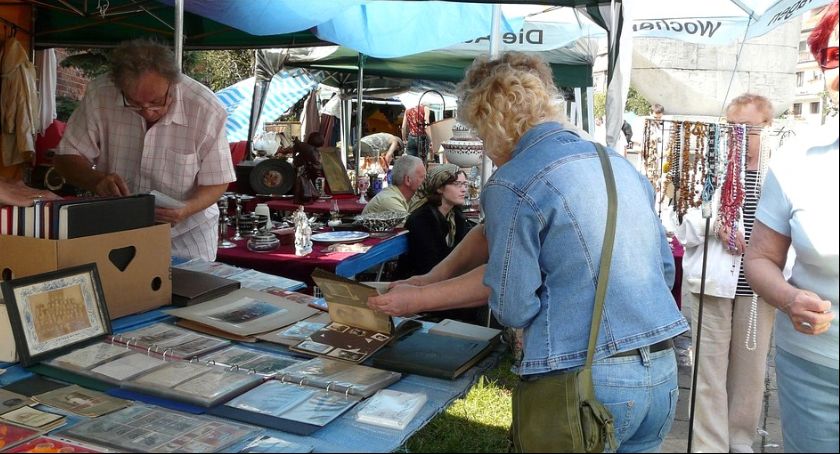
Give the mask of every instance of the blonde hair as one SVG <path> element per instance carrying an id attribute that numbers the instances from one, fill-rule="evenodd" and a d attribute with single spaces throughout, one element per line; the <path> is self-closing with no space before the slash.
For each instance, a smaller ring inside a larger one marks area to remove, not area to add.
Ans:
<path id="1" fill-rule="evenodd" d="M 749 93 L 745 93 L 733 99 L 726 108 L 726 116 L 728 117 L 734 113 L 750 104 L 754 105 L 759 112 L 763 115 L 763 123 L 767 125 L 771 124 L 773 119 L 773 106 L 769 99 L 763 96 Z"/>
<path id="2" fill-rule="evenodd" d="M 519 139 L 530 129 L 536 125 L 548 121 L 563 121 L 563 115 L 558 105 L 552 101 L 558 96 L 558 91 L 554 84 L 551 69 L 541 57 L 516 52 L 506 52 L 493 61 L 484 56 L 478 57 L 468 69 L 464 79 L 458 86 L 458 119 L 469 126 L 483 139 L 486 153 L 493 159 L 500 158 L 506 161 Z"/>

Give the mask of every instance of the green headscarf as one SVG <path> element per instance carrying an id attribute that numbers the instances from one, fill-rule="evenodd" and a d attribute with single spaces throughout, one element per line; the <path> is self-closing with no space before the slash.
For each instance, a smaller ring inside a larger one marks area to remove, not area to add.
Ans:
<path id="1" fill-rule="evenodd" d="M 450 179 L 456 178 L 457 173 L 461 172 L 460 167 L 450 163 L 438 165 L 429 170 L 424 180 L 410 201 L 409 206 L 409 213 L 413 212 L 425 205 L 428 201 L 429 195 L 436 193 L 438 189 L 445 185 Z M 454 214 L 454 209 L 445 216 L 450 228 L 446 238 L 446 246 L 453 247 L 456 229 Z"/>

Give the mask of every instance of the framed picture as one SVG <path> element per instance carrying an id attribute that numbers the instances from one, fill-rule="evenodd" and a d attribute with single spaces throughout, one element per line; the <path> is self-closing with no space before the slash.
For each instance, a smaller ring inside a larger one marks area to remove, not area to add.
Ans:
<path id="1" fill-rule="evenodd" d="M 2 291 L 21 365 L 27 366 L 70 350 L 89 340 L 101 338 L 111 333 L 111 326 L 96 265 L 93 263 L 2 282 Z"/>
<path id="2" fill-rule="evenodd" d="M 321 156 L 322 165 L 326 180 L 329 186 L 331 194 L 354 194 L 353 186 L 347 174 L 347 171 L 341 159 L 341 150 L 336 147 L 320 147 L 319 149 Z"/>

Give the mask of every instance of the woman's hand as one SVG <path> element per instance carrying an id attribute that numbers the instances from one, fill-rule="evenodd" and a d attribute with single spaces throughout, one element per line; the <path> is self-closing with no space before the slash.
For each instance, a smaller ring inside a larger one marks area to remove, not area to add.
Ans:
<path id="1" fill-rule="evenodd" d="M 402 316 L 416 313 L 416 303 L 419 299 L 420 290 L 417 286 L 411 285 L 401 284 L 396 286 L 392 286 L 388 292 L 383 295 L 368 297 L 368 306 L 372 309 L 377 310 L 389 315 L 396 316 Z"/>
<path id="2" fill-rule="evenodd" d="M 407 285 L 419 287 L 431 284 L 437 282 L 437 281 L 429 277 L 428 273 L 426 274 L 413 276 L 407 279 L 403 280 L 394 281 L 389 284 L 389 289 L 402 285 Z"/>
<path id="3" fill-rule="evenodd" d="M 831 311 L 831 302 L 822 299 L 816 294 L 807 290 L 795 289 L 788 298 L 788 303 L 780 309 L 787 314 L 793 325 L 796 330 L 801 333 L 811 335 L 818 335 L 826 332 L 835 316 Z"/>
<path id="4" fill-rule="evenodd" d="M 747 245 L 742 231 L 737 230 L 735 235 L 734 249 L 731 247 L 729 242 L 731 229 L 727 226 L 719 228 L 718 234 L 718 238 L 723 244 L 727 246 L 727 251 L 732 255 L 740 255 L 745 252 Z"/>

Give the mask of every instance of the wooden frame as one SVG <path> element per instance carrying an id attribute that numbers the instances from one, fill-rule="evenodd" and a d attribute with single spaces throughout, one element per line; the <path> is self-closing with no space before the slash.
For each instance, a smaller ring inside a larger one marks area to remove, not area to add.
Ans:
<path id="1" fill-rule="evenodd" d="M 329 186 L 331 194 L 354 194 L 353 186 L 347 174 L 347 171 L 341 159 L 341 150 L 336 147 L 320 147 L 319 149 L 323 168 L 327 183 Z"/>
<path id="2" fill-rule="evenodd" d="M 96 264 L 91 263 L 55 271 L 2 282 L 2 291 L 20 361 L 23 366 L 28 366 L 48 357 L 52 357 L 75 348 L 81 344 L 93 339 L 97 339 L 111 333 L 111 325 Z"/>

